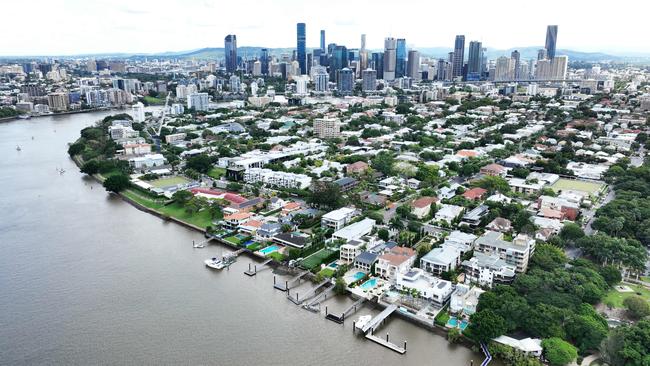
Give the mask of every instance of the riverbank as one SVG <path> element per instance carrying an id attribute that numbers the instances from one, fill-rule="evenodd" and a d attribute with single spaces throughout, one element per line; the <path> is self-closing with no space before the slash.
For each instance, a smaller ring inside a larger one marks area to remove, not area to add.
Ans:
<path id="1" fill-rule="evenodd" d="M 127 108 L 121 107 L 106 107 L 102 108 L 98 108 L 79 110 L 70 111 L 53 113 L 48 114 L 30 115 L 29 119 L 33 119 L 45 117 L 52 117 L 63 116 L 67 115 L 89 113 L 100 112 L 125 110 Z M 10 122 L 22 119 L 19 114 L 16 116 L 0 118 L 0 123 L 6 122 Z"/>

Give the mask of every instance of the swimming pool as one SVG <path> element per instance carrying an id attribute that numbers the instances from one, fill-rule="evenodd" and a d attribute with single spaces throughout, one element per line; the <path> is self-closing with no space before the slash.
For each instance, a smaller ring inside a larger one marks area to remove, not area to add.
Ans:
<path id="1" fill-rule="evenodd" d="M 453 317 L 450 317 L 447 323 L 447 326 L 452 328 L 456 328 L 458 326 L 458 322 L 457 318 Z"/>
<path id="2" fill-rule="evenodd" d="M 244 246 L 248 247 L 249 246 L 252 244 L 255 244 L 255 241 L 253 240 L 246 240 L 248 241 L 244 242 Z"/>
<path id="3" fill-rule="evenodd" d="M 269 246 L 260 250 L 259 250 L 262 254 L 266 256 L 267 255 L 278 250 L 279 248 L 279 247 L 275 245 L 270 245 L 272 246 Z"/>
<path id="4" fill-rule="evenodd" d="M 365 273 L 360 271 L 358 272 L 356 272 L 353 276 L 353 280 L 356 281 L 360 280 L 361 279 L 365 276 Z"/>
<path id="5" fill-rule="evenodd" d="M 338 266 L 336 262 L 333 262 L 329 264 L 328 267 L 333 269 L 337 269 Z"/>
<path id="6" fill-rule="evenodd" d="M 461 331 L 466 329 L 465 328 L 468 326 L 468 322 L 467 320 L 463 320 L 461 321 L 459 326 Z"/>
<path id="7" fill-rule="evenodd" d="M 249 236 L 244 234 L 238 233 L 233 236 L 235 237 L 240 240 L 240 241 L 245 239 L 249 237 Z"/>
<path id="8" fill-rule="evenodd" d="M 373 278 L 365 282 L 359 286 L 362 290 L 371 290 L 377 286 L 377 279 Z"/>

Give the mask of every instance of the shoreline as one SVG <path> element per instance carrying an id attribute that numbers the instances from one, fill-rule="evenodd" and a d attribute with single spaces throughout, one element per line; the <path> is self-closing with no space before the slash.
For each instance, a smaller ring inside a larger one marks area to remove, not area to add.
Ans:
<path id="1" fill-rule="evenodd" d="M 247 255 L 250 258 L 260 260 L 271 259 L 269 265 L 275 270 L 279 269 L 283 271 L 282 275 L 291 274 L 296 274 L 299 272 L 296 268 L 292 268 L 273 259 L 260 256 L 246 248 L 242 248 L 234 244 L 217 237 L 208 235 L 206 230 L 199 227 L 176 218 L 165 215 L 151 208 L 145 206 L 133 200 L 121 192 L 116 194 L 124 201 L 140 211 L 151 214 L 159 218 L 165 222 L 173 222 L 187 228 L 203 233 L 206 239 L 214 240 L 221 245 L 231 249 L 238 250 L 244 249 L 242 253 Z M 482 353 L 474 349 L 475 343 L 466 337 L 461 337 L 458 343 L 452 343 L 447 340 L 448 329 L 440 326 L 434 323 L 430 324 L 400 311 L 397 311 L 393 314 L 401 319 L 441 337 L 445 339 L 449 345 L 466 347 L 470 351 Z M 373 308 L 378 308 L 383 309 L 387 306 L 379 300 L 373 299 L 368 301 Z M 83 160 L 80 156 L 70 157 L 78 168 L 82 168 Z M 102 177 L 98 174 L 90 176 L 98 183 L 103 183 Z M 310 281 L 316 276 L 310 271 L 306 276 Z M 354 296 L 351 292 L 346 296 Z"/>
<path id="2" fill-rule="evenodd" d="M 34 115 L 30 115 L 30 118 L 25 120 L 43 117 L 53 117 L 74 114 L 81 114 L 86 113 L 107 111 L 120 110 L 124 110 L 127 108 L 121 107 L 107 107 L 105 108 L 100 108 L 79 110 L 62 112 L 55 113 Z M 9 122 L 22 119 L 18 116 L 8 117 L 0 118 L 0 123 Z"/>

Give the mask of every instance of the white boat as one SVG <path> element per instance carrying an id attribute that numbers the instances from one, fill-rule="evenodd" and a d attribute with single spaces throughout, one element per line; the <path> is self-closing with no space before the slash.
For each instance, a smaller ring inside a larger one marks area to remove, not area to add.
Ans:
<path id="1" fill-rule="evenodd" d="M 360 316 L 355 323 L 355 327 L 359 329 L 362 329 L 372 318 L 372 316 L 370 315 L 362 315 L 364 316 Z"/>
<path id="2" fill-rule="evenodd" d="M 204 248 L 205 246 L 205 244 L 203 243 L 195 243 L 195 241 L 193 241 L 193 248 Z"/>
<path id="3" fill-rule="evenodd" d="M 213 257 L 213 258 L 205 260 L 204 262 L 206 266 L 207 266 L 214 269 L 223 269 L 225 266 L 224 262 L 219 258 Z"/>
<path id="4" fill-rule="evenodd" d="M 18 118 L 23 119 L 29 119 L 32 117 L 29 115 L 19 115 Z"/>

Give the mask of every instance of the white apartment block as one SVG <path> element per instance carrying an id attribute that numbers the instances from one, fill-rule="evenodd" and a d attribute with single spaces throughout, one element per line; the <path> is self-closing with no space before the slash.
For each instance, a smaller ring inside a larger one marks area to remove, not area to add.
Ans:
<path id="1" fill-rule="evenodd" d="M 244 181 L 247 183 L 256 183 L 260 182 L 266 185 L 274 186 L 282 188 L 301 189 L 305 189 L 311 185 L 312 178 L 306 175 L 275 171 L 270 169 L 258 168 L 248 168 L 244 174 Z"/>

